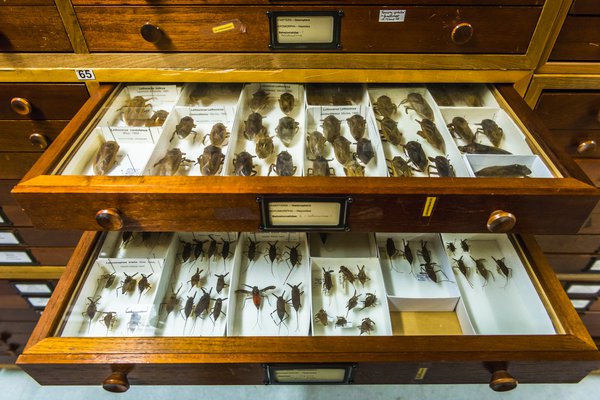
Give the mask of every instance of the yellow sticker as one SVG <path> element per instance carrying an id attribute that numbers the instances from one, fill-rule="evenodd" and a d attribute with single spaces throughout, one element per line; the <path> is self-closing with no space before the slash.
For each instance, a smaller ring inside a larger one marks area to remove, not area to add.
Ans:
<path id="1" fill-rule="evenodd" d="M 426 200 L 423 211 L 422 216 L 425 217 L 430 217 L 437 199 L 437 197 L 427 197 Z"/>
<path id="2" fill-rule="evenodd" d="M 428 370 L 428 368 L 419 368 L 415 376 L 414 380 L 423 380 Z"/>
<path id="3" fill-rule="evenodd" d="M 230 30 L 232 30 L 236 27 L 235 26 L 233 22 L 230 22 L 225 24 L 217 26 L 212 28 L 212 32 L 214 33 L 218 33 Z"/>

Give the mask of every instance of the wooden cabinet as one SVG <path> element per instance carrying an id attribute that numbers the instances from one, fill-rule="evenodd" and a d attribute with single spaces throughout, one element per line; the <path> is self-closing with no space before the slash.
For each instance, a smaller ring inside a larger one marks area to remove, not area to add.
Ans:
<path id="1" fill-rule="evenodd" d="M 37 1 L 33 0 L 25 2 L 5 2 L 0 8 L 0 18 L 3 22 L 0 32 L 0 49 L 4 52 L 71 52 L 72 48 L 61 18 L 54 3 L 50 1 Z M 19 14 L 19 18 L 13 17 Z"/>

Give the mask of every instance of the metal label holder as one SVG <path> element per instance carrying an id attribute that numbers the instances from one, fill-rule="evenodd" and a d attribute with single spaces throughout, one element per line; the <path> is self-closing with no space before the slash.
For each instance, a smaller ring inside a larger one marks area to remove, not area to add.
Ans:
<path id="1" fill-rule="evenodd" d="M 270 35 L 270 39 L 269 48 L 275 50 L 341 50 L 340 38 L 341 26 L 341 18 L 344 14 L 343 10 L 321 11 L 308 11 L 268 11 L 267 15 L 269 19 Z M 333 19 L 332 34 L 332 38 L 331 42 L 323 43 L 313 43 L 309 42 L 293 43 L 281 43 L 278 39 L 278 17 L 314 17 L 316 16 L 331 16 Z"/>

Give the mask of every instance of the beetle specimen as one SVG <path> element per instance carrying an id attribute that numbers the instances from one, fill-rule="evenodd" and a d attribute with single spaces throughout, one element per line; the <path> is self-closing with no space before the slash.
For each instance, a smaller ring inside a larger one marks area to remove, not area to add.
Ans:
<path id="1" fill-rule="evenodd" d="M 89 302 L 84 313 L 81 313 L 89 319 L 88 330 L 89 333 L 91 326 L 92 322 L 96 315 L 98 311 L 97 306 L 101 298 L 101 296 L 96 299 L 92 297 L 88 297 Z"/>
<path id="2" fill-rule="evenodd" d="M 220 170 L 223 163 L 225 157 L 222 152 L 220 147 L 210 145 L 205 147 L 202 155 L 198 159 L 198 161 L 202 175 L 209 176 L 216 175 Z"/>
<path id="3" fill-rule="evenodd" d="M 410 160 L 420 171 L 425 172 L 428 164 L 428 160 L 426 156 L 420 143 L 414 141 L 410 141 L 404 146 L 404 151 Z"/>
<path id="4" fill-rule="evenodd" d="M 470 246 L 468 243 L 468 239 L 461 239 L 460 241 L 460 245 L 463 252 L 469 252 L 470 250 Z"/>
<path id="5" fill-rule="evenodd" d="M 407 161 L 400 156 L 396 156 L 391 160 L 386 160 L 388 171 L 391 176 L 396 177 L 409 177 L 413 176 L 413 171 L 418 171 L 410 166 Z"/>
<path id="6" fill-rule="evenodd" d="M 197 268 L 197 271 L 193 274 L 188 282 L 190 283 L 190 290 L 189 288 L 188 292 L 193 288 L 197 286 L 200 282 L 201 278 L 200 279 L 200 274 L 204 271 Z"/>
<path id="7" fill-rule="evenodd" d="M 321 308 L 315 315 L 315 319 L 319 322 L 324 326 L 328 326 L 329 320 L 328 322 L 328 317 L 327 312 L 323 309 Z"/>
<path id="8" fill-rule="evenodd" d="M 257 173 L 252 162 L 252 158 L 256 157 L 245 151 L 235 155 L 233 162 L 234 170 L 234 174 L 237 176 L 253 176 Z"/>
<path id="9" fill-rule="evenodd" d="M 306 146 L 307 154 L 309 158 L 316 158 L 320 156 L 324 156 L 325 148 L 327 141 L 324 135 L 317 131 L 313 131 L 307 135 L 307 142 Z"/>
<path id="10" fill-rule="evenodd" d="M 208 248 L 207 253 L 207 257 L 210 262 L 211 257 L 212 259 L 217 253 L 217 246 L 218 242 L 217 241 L 212 235 L 208 235 L 210 239 L 209 247 Z"/>
<path id="11" fill-rule="evenodd" d="M 127 325 L 127 329 L 130 334 L 132 334 L 138 327 L 141 321 L 141 313 L 146 312 L 144 311 L 130 311 L 129 309 L 124 312 L 132 314 L 131 315 Z"/>
<path id="12" fill-rule="evenodd" d="M 362 284 L 363 288 L 367 280 L 370 280 L 370 278 L 369 278 L 364 270 L 365 269 L 365 265 L 361 266 L 363 267 L 357 266 L 358 270 L 358 274 L 356 276 L 359 281 Z"/>
<path id="13" fill-rule="evenodd" d="M 365 167 L 357 162 L 355 159 L 352 159 L 346 163 L 343 167 L 345 175 L 349 177 L 363 177 L 365 174 Z"/>
<path id="14" fill-rule="evenodd" d="M 295 174 L 297 167 L 293 165 L 292 155 L 286 151 L 283 151 L 278 154 L 275 164 L 271 164 L 269 168 L 268 177 L 273 170 L 278 176 L 291 176 Z"/>
<path id="15" fill-rule="evenodd" d="M 353 155 L 350 149 L 350 141 L 344 137 L 340 136 L 334 140 L 333 144 L 333 148 L 335 157 L 339 163 L 343 165 L 352 160 L 353 159 Z"/>
<path id="16" fill-rule="evenodd" d="M 222 146 L 227 145 L 230 134 L 227 130 L 227 127 L 222 123 L 218 122 L 213 125 L 209 134 L 206 134 L 201 142 L 204 144 L 207 137 L 209 137 L 210 143 L 215 146 Z"/>
<path id="17" fill-rule="evenodd" d="M 445 152 L 445 142 L 442 136 L 434 122 L 430 119 L 424 118 L 422 121 L 416 120 L 421 126 L 421 130 L 417 131 L 417 135 L 422 137 L 430 144 L 434 147 L 439 150 L 443 153 Z"/>
<path id="18" fill-rule="evenodd" d="M 144 126 L 146 122 L 149 118 L 150 110 L 152 109 L 152 105 L 147 102 L 153 98 L 147 98 L 147 99 L 142 96 L 135 96 L 126 102 L 126 104 L 118 110 L 122 112 L 122 118 L 125 123 L 129 126 Z"/>
<path id="19" fill-rule="evenodd" d="M 361 310 L 361 311 L 369 307 L 374 307 L 377 300 L 377 298 L 375 294 L 371 293 L 366 293 L 365 299 L 363 301 L 363 307 Z"/>
<path id="20" fill-rule="evenodd" d="M 138 300 L 138 304 L 144 291 L 147 291 L 151 289 L 151 286 L 148 280 L 149 277 L 153 275 L 153 273 L 150 274 L 146 276 L 146 275 L 142 273 L 141 275 L 142 277 L 137 283 L 140 294 Z"/>
<path id="21" fill-rule="evenodd" d="M 269 93 L 260 88 L 259 90 L 252 94 L 252 98 L 249 104 L 249 108 L 254 112 L 260 111 L 266 108 L 270 100 Z"/>
<path id="22" fill-rule="evenodd" d="M 292 271 L 295 266 L 300 264 L 302 260 L 302 256 L 298 250 L 298 248 L 302 243 L 298 243 L 295 247 L 284 246 L 289 250 L 283 253 L 283 256 L 287 256 L 286 262 L 288 265 L 290 270 L 284 281 L 284 285 L 286 283 Z"/>
<path id="23" fill-rule="evenodd" d="M 298 313 L 301 306 L 302 306 L 301 301 L 301 297 L 304 293 L 304 291 L 300 291 L 299 285 L 303 285 L 301 281 L 300 283 L 296 285 L 292 285 L 288 283 L 286 284 L 291 287 L 291 297 L 292 305 L 296 313 L 297 327 L 297 331 L 299 328 L 299 324 Z"/>
<path id="24" fill-rule="evenodd" d="M 180 285 L 176 292 L 172 291 L 170 295 L 167 297 L 165 302 L 160 304 L 160 307 L 165 306 L 165 309 L 167 313 L 165 318 L 167 318 L 171 312 L 173 312 L 176 308 L 180 309 L 179 308 L 181 304 L 181 300 L 178 296 L 178 294 L 182 287 L 182 283 Z M 160 310 L 159 313 L 160 315 Z"/>
<path id="25" fill-rule="evenodd" d="M 148 127 L 162 126 L 166 120 L 169 114 L 170 113 L 165 110 L 159 110 L 154 112 L 154 113 L 151 117 L 147 119 L 144 125 Z"/>
<path id="26" fill-rule="evenodd" d="M 508 285 L 509 279 L 512 275 L 512 268 L 511 268 L 505 265 L 504 258 L 497 259 L 492 256 L 492 258 L 495 262 L 497 267 L 497 272 L 502 275 L 505 276 L 506 280 L 506 284 L 504 286 Z"/>
<path id="27" fill-rule="evenodd" d="M 390 118 L 384 117 L 380 122 L 381 129 L 380 131 L 380 135 L 383 141 L 387 141 L 396 146 L 401 145 L 403 139 L 403 135 L 399 130 L 397 126 L 397 122 Z"/>
<path id="28" fill-rule="evenodd" d="M 359 293 L 358 296 L 355 289 L 354 291 L 354 295 L 349 299 L 348 299 L 346 307 L 347 308 L 346 319 L 348 316 L 349 311 L 356 307 L 358 303 L 358 299 L 360 295 Z"/>
<path id="29" fill-rule="evenodd" d="M 276 288 L 274 285 L 272 285 L 259 289 L 258 286 L 252 286 L 244 284 L 242 285 L 251 289 L 250 291 L 245 289 L 237 289 L 235 293 L 242 293 L 251 295 L 251 297 L 247 297 L 244 301 L 244 305 L 249 298 L 252 298 L 253 303 L 257 310 L 257 316 L 256 325 L 259 321 L 259 312 L 263 297 L 267 297 L 263 293 L 269 290 L 272 290 Z"/>
<path id="30" fill-rule="evenodd" d="M 358 327 L 360 331 L 360 335 L 361 335 L 366 332 L 366 333 L 370 334 L 374 329 L 375 322 L 371 320 L 371 319 L 367 317 L 368 318 L 363 318 L 363 319 L 360 326 Z"/>
<path id="31" fill-rule="evenodd" d="M 426 274 L 429 279 L 435 283 L 439 283 L 440 282 L 437 276 L 437 273 L 441 273 L 446 278 L 445 280 L 450 282 L 447 276 L 443 271 L 441 268 L 436 270 L 435 267 L 440 265 L 434 262 L 426 261 L 425 263 L 421 264 L 421 272 Z"/>
<path id="32" fill-rule="evenodd" d="M 184 158 L 185 153 L 182 153 L 179 148 L 173 148 L 168 150 L 164 157 L 154 164 L 155 171 L 156 175 L 163 176 L 172 176 L 176 174 L 181 166 L 188 163 L 193 163 L 193 160 L 191 160 Z"/>
<path id="33" fill-rule="evenodd" d="M 189 242 L 180 241 L 183 245 L 181 256 L 183 264 L 184 263 L 186 263 L 191 257 L 193 250 L 193 244 Z"/>
<path id="34" fill-rule="evenodd" d="M 359 114 L 356 114 L 346 120 L 348 124 L 350 132 L 353 138 L 358 141 L 364 136 L 365 132 L 366 125 L 366 121 L 364 117 Z"/>
<path id="35" fill-rule="evenodd" d="M 327 141 L 333 144 L 334 141 L 341 136 L 341 123 L 334 115 L 328 115 L 323 121 L 323 132 L 325 137 Z"/>
<path id="36" fill-rule="evenodd" d="M 332 276 L 331 274 L 335 271 L 331 270 L 325 270 L 322 266 L 323 274 L 323 291 L 326 295 L 330 294 L 333 287 L 333 281 Z"/>
<path id="37" fill-rule="evenodd" d="M 452 119 L 452 123 L 447 125 L 449 130 L 453 137 L 461 139 L 468 143 L 471 143 L 475 141 L 475 135 L 472 131 L 467 121 L 461 117 L 457 116 Z"/>
<path id="38" fill-rule="evenodd" d="M 421 240 L 421 250 L 417 251 L 417 254 L 421 256 L 425 262 L 426 263 L 430 263 L 431 261 L 431 253 L 427 247 L 428 242 L 426 241 Z"/>
<path id="39" fill-rule="evenodd" d="M 105 141 L 101 146 L 95 156 L 93 164 L 93 170 L 95 175 L 105 175 L 110 172 L 117 160 L 117 155 L 120 148 L 119 144 L 115 141 Z"/>
<path id="40" fill-rule="evenodd" d="M 114 326 L 117 321 L 117 313 L 115 312 L 103 312 L 103 317 L 100 321 L 106 326 L 107 330 L 106 336 L 107 335 L 108 336 L 109 331 L 113 329 Z"/>
<path id="41" fill-rule="evenodd" d="M 294 137 L 297 133 L 299 129 L 299 123 L 292 118 L 287 116 L 280 118 L 278 125 L 275 129 L 277 136 L 286 147 L 289 147 Z"/>
<path id="42" fill-rule="evenodd" d="M 356 155 L 362 163 L 367 164 L 375 157 L 375 152 L 371 141 L 365 138 L 360 138 L 356 144 L 357 146 L 357 150 Z"/>
<path id="43" fill-rule="evenodd" d="M 483 286 L 486 286 L 488 282 L 490 275 L 495 281 L 495 278 L 492 272 L 485 267 L 484 263 L 485 259 L 474 259 L 471 255 L 471 259 L 476 263 L 476 268 L 477 272 L 481 275 L 485 282 Z"/>
<path id="44" fill-rule="evenodd" d="M 454 254 L 456 250 L 455 241 L 454 239 L 452 242 L 447 242 L 446 244 L 446 248 L 453 254 Z"/>
<path id="45" fill-rule="evenodd" d="M 227 241 L 223 239 L 222 240 L 221 258 L 222 256 L 224 263 L 224 268 L 225 266 L 225 260 L 232 254 L 230 251 L 230 246 L 232 245 L 230 244 L 235 242 L 235 240 L 231 241 Z"/>
<path id="46" fill-rule="evenodd" d="M 453 258 L 453 259 L 457 264 L 456 268 L 461 272 L 471 287 L 473 287 L 473 285 L 469 279 L 470 269 L 470 268 L 466 266 L 465 262 L 463 260 L 463 256 L 462 256 L 458 259 Z"/>
<path id="47" fill-rule="evenodd" d="M 433 165 L 428 165 L 428 175 L 431 177 L 432 171 L 441 177 L 455 177 L 456 175 L 454 168 L 450 163 L 447 157 L 441 156 L 436 156 L 435 158 L 431 157 L 427 158 L 435 164 Z"/>
<path id="48" fill-rule="evenodd" d="M 217 293 L 221 294 L 220 293 L 225 287 L 229 286 L 225 281 L 225 277 L 230 273 L 228 272 L 225 274 L 220 274 L 222 275 L 216 274 L 215 273 L 215 277 L 217 277 L 216 289 Z"/>
<path id="49" fill-rule="evenodd" d="M 210 296 L 211 291 L 212 293 L 212 288 L 209 289 L 209 293 L 205 291 L 204 287 L 201 288 L 201 289 L 203 293 L 200 298 L 194 309 L 194 315 L 197 319 L 197 317 L 204 318 L 202 315 L 208 312 L 210 304 L 211 297 Z"/>
<path id="50" fill-rule="evenodd" d="M 395 247 L 395 243 L 393 239 L 391 238 L 387 238 L 386 241 L 386 254 L 387 254 L 390 261 L 390 264 L 391 268 L 398 272 L 400 272 L 394 266 L 393 262 L 393 258 L 400 254 L 400 251 Z"/>
<path id="51" fill-rule="evenodd" d="M 354 274 L 345 266 L 341 265 L 338 272 L 341 274 L 342 281 L 345 286 L 346 281 L 347 282 L 351 283 L 354 287 L 354 282 L 356 278 Z"/>
<path id="52" fill-rule="evenodd" d="M 475 154 L 513 154 L 503 149 L 474 142 L 464 146 L 458 146 L 459 150 L 464 153 Z"/>
<path id="53" fill-rule="evenodd" d="M 426 118 L 433 121 L 434 119 L 434 115 L 433 111 L 427 102 L 421 94 L 413 92 L 408 94 L 406 99 L 402 100 L 400 104 L 408 103 L 408 105 L 404 107 L 407 114 L 409 109 L 414 111 L 422 118 Z"/>
<path id="54" fill-rule="evenodd" d="M 124 272 L 125 278 L 121 283 L 121 286 L 117 288 L 117 296 L 118 294 L 118 289 L 121 289 L 121 294 L 131 293 L 135 291 L 136 283 L 138 282 L 134 278 L 138 273 L 136 272 L 135 274 L 131 275 L 131 276 Z"/>
<path id="55" fill-rule="evenodd" d="M 287 300 L 284 298 L 285 290 L 280 297 L 272 293 L 277 299 L 276 304 L 276 308 L 270 315 L 275 324 L 279 327 L 283 324 L 285 326 L 284 320 L 290 317 L 286 309 L 286 305 L 291 300 Z M 279 323 L 272 317 L 275 312 L 279 320 Z"/>
<path id="56" fill-rule="evenodd" d="M 289 115 L 293 109 L 294 107 L 295 100 L 294 96 L 290 93 L 289 92 L 285 92 L 280 95 L 278 102 L 279 102 L 279 106 L 281 110 L 284 114 Z"/>
<path id="57" fill-rule="evenodd" d="M 504 136 L 502 128 L 500 128 L 494 120 L 488 119 L 483 119 L 481 123 L 475 125 L 482 126 L 476 130 L 475 134 L 482 133 L 487 137 L 494 146 L 498 147 Z"/>
<path id="58" fill-rule="evenodd" d="M 347 325 L 348 323 L 348 322 L 345 317 L 341 316 L 337 316 L 336 318 L 335 327 L 343 327 Z"/>
<path id="59" fill-rule="evenodd" d="M 533 172 L 526 166 L 521 164 L 510 164 L 512 165 L 498 166 L 492 166 L 483 168 L 475 172 L 475 176 L 480 177 L 508 177 L 513 178 L 526 177 Z"/>
<path id="60" fill-rule="evenodd" d="M 183 333 L 185 333 L 185 329 L 187 324 L 187 322 L 192 313 L 194 306 L 194 300 L 196 295 L 196 291 L 193 296 L 188 296 L 183 310 L 184 314 L 181 316 L 183 317 L 185 321 L 183 329 Z"/>
<path id="61" fill-rule="evenodd" d="M 390 118 L 391 116 L 397 112 L 397 105 L 392 102 L 390 98 L 386 95 L 382 95 L 377 98 L 376 102 L 373 103 L 373 111 L 377 114 L 381 116 Z"/>
<path id="62" fill-rule="evenodd" d="M 243 131 L 244 137 L 248 140 L 253 140 L 256 135 L 261 135 L 266 136 L 266 128 L 262 124 L 262 120 L 263 116 L 255 111 L 249 115 L 247 120 L 244 123 L 244 127 Z"/>
<path id="63" fill-rule="evenodd" d="M 228 299 L 226 298 L 216 298 L 218 299 L 213 299 L 214 301 L 214 305 L 210 315 L 213 322 L 213 330 L 214 328 L 217 320 L 220 316 L 222 313 L 225 317 L 226 316 L 225 312 L 222 311 L 223 301 Z"/>
<path id="64" fill-rule="evenodd" d="M 313 163 L 313 167 L 307 169 L 307 176 L 335 176 L 335 172 L 334 168 L 329 166 L 328 162 L 334 159 L 326 159 L 321 156 L 317 156 L 316 159 L 310 159 Z"/>
<path id="65" fill-rule="evenodd" d="M 169 142 L 171 142 L 174 138 L 176 134 L 179 139 L 186 139 L 190 134 L 194 134 L 193 144 L 195 143 L 197 132 L 193 130 L 196 126 L 192 117 L 188 116 L 183 116 L 180 120 L 178 124 L 177 124 Z"/>
<path id="66" fill-rule="evenodd" d="M 260 159 L 264 159 L 272 155 L 274 151 L 274 145 L 272 136 L 264 135 L 255 135 L 255 151 L 257 155 Z"/>

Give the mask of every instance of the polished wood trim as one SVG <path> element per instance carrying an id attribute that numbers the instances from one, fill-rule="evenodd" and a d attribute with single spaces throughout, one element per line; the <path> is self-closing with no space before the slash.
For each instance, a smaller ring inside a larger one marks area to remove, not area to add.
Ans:
<path id="1" fill-rule="evenodd" d="M 73 6 L 70 0 L 54 0 L 56 6 L 66 31 L 71 44 L 76 53 L 89 53 L 82 31 L 77 20 Z"/>
<path id="2" fill-rule="evenodd" d="M 65 266 L 22 266 L 16 265 L 14 266 L 0 266 L 0 279 L 16 279 L 39 280 L 59 280 L 65 270 Z"/>
<path id="3" fill-rule="evenodd" d="M 558 89 L 581 90 L 593 90 L 600 89 L 600 71 L 597 70 L 597 74 L 580 74 L 576 75 L 566 74 L 534 74 L 534 76 L 525 97 L 525 100 L 529 106 L 533 109 L 536 105 L 541 94 L 544 89 Z"/>
<path id="4" fill-rule="evenodd" d="M 553 23 L 546 26 L 547 32 L 547 36 L 542 49 L 537 65 L 538 69 L 546 64 L 554 46 L 564 22 L 567 16 L 573 0 L 559 0 L 555 1 L 558 7 L 555 11 Z"/>
<path id="5" fill-rule="evenodd" d="M 530 68 L 533 69 L 538 66 L 545 55 L 545 50 L 547 43 L 554 40 L 552 36 L 556 27 L 556 21 L 557 15 L 560 15 L 566 2 L 570 2 L 572 0 L 557 0 L 553 1 L 546 1 L 542 10 L 536 29 L 533 34 L 527 54 L 530 61 Z"/>
<path id="6" fill-rule="evenodd" d="M 600 73 L 600 67 L 599 63 L 585 62 L 548 62 L 536 70 L 536 73 L 543 74 L 596 74 Z"/>
<path id="7" fill-rule="evenodd" d="M 557 273 L 556 276 L 561 281 L 572 281 L 593 282 L 600 282 L 600 274 L 596 273 Z"/>

